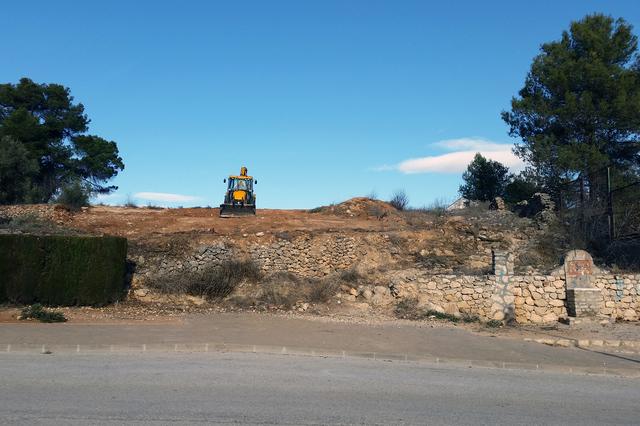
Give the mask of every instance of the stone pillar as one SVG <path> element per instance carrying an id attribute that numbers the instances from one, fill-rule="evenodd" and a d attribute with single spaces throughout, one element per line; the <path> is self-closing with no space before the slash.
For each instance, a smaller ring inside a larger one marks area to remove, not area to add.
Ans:
<path id="1" fill-rule="evenodd" d="M 507 251 L 503 250 L 492 250 L 492 264 L 493 274 L 498 276 L 507 275 L 514 275 L 514 266 L 513 255 Z"/>
<path id="2" fill-rule="evenodd" d="M 495 284 L 493 288 L 493 293 L 491 299 L 492 303 L 490 313 L 492 319 L 508 322 L 515 320 L 515 297 L 513 293 L 513 287 L 510 281 L 514 271 L 514 267 L 513 256 L 509 252 L 501 250 L 493 250 L 492 254 L 493 272 L 495 276 Z"/>
<path id="3" fill-rule="evenodd" d="M 566 304 L 568 315 L 574 319 L 569 321 L 575 322 L 576 318 L 593 318 L 599 313 L 603 300 L 601 290 L 595 286 L 593 276 L 595 268 L 592 258 L 589 253 L 583 250 L 572 250 L 565 255 L 564 266 L 566 289 Z"/>

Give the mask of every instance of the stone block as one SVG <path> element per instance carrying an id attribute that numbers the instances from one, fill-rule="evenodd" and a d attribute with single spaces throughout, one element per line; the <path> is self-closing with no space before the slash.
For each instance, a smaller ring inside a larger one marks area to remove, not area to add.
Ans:
<path id="1" fill-rule="evenodd" d="M 567 301 L 567 310 L 569 315 L 573 317 L 589 317 L 596 316 L 599 312 L 602 306 L 602 295 L 600 289 L 586 288 L 573 288 L 566 291 Z"/>

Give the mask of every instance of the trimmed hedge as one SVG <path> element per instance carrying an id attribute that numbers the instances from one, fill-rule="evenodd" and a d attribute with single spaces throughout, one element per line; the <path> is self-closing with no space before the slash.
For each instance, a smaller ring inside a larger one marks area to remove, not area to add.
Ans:
<path id="1" fill-rule="evenodd" d="M 120 299 L 124 293 L 126 268 L 127 239 L 119 237 L 66 236 L 37 236 L 36 235 L 0 235 L 0 302 L 30 304 L 38 302 L 47 305 L 103 305 Z"/>

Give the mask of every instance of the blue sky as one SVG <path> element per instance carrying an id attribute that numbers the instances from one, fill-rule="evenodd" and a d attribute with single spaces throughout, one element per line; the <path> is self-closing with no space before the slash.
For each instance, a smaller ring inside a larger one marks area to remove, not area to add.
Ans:
<path id="1" fill-rule="evenodd" d="M 511 140 L 499 115 L 522 85 L 531 61 L 543 42 L 558 39 L 569 23 L 595 11 L 623 18 L 640 29 L 640 8 L 636 1 L 372 1 L 111 1 L 107 2 L 51 1 L 9 2 L 0 10 L 0 34 L 4 42 L 0 72 L 2 82 L 17 82 L 23 75 L 39 82 L 66 84 L 91 118 L 90 132 L 117 142 L 127 167 L 113 182 L 120 190 L 102 201 L 118 204 L 129 195 L 142 205 L 217 205 L 223 200 L 223 178 L 246 165 L 259 182 L 257 189 L 259 208 L 308 208 L 372 193 L 385 200 L 394 190 L 405 189 L 414 207 L 456 198 L 462 169 L 471 154 L 478 149 L 517 168 L 517 161 L 509 155 Z"/>

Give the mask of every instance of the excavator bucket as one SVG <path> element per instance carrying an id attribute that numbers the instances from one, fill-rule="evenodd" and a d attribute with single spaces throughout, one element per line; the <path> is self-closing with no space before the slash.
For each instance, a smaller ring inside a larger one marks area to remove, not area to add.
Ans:
<path id="1" fill-rule="evenodd" d="M 255 206 L 239 205 L 225 204 L 220 205 L 220 217 L 224 218 L 235 217 L 239 217 L 255 215 L 256 211 Z"/>

